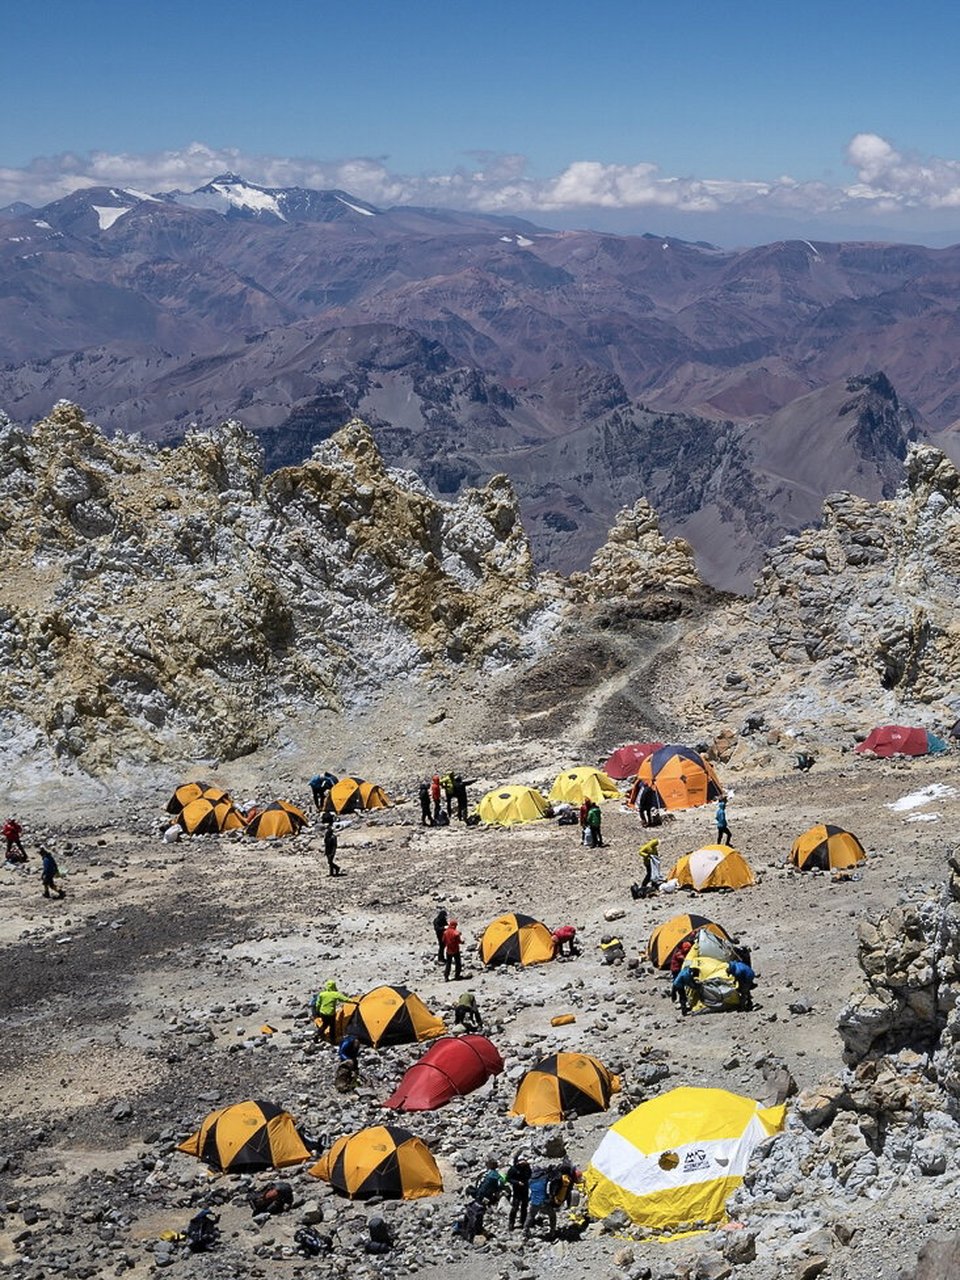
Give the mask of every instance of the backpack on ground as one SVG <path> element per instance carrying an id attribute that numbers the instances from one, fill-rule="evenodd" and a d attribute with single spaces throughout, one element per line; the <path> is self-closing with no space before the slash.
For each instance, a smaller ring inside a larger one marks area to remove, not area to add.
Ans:
<path id="1" fill-rule="evenodd" d="M 303 1227 L 294 1232 L 294 1242 L 307 1256 L 319 1256 L 332 1250 L 333 1245 L 330 1237 L 322 1235 L 309 1227 Z"/>
<path id="2" fill-rule="evenodd" d="M 294 1198 L 293 1188 L 290 1183 L 270 1183 L 262 1189 L 251 1191 L 248 1198 L 254 1216 L 266 1213 L 275 1214 L 283 1213 L 292 1206 Z"/>
<path id="3" fill-rule="evenodd" d="M 455 1225 L 454 1234 L 458 1235 L 468 1241 L 472 1241 L 476 1235 L 483 1233 L 484 1227 L 485 1206 L 478 1199 L 472 1199 Z"/>
<path id="4" fill-rule="evenodd" d="M 210 1250 L 217 1242 L 219 1234 L 216 1215 L 210 1209 L 204 1209 L 192 1218 L 186 1230 L 186 1236 L 188 1247 L 192 1252 L 201 1252 Z"/>

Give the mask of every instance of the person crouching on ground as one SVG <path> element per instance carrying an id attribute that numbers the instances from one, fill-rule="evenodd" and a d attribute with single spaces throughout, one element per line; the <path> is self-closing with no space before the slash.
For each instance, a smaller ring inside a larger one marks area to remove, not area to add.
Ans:
<path id="1" fill-rule="evenodd" d="M 559 927 L 552 932 L 556 957 L 567 956 L 571 958 L 579 955 L 580 951 L 575 941 L 577 930 L 575 926 L 568 924 Z"/>
<path id="2" fill-rule="evenodd" d="M 744 1011 L 749 1011 L 753 1009 L 752 991 L 755 986 L 755 973 L 751 966 L 739 960 L 731 960 L 727 967 L 731 976 L 736 983 L 739 997 L 739 1010 Z"/>
<path id="3" fill-rule="evenodd" d="M 466 992 L 459 997 L 454 1006 L 454 1016 L 455 1026 L 463 1025 L 467 1031 L 482 1032 L 482 1020 L 475 993 L 471 992 Z"/>
<path id="4" fill-rule="evenodd" d="M 654 838 L 639 847 L 638 854 L 644 872 L 643 877 L 637 887 L 636 897 L 645 898 L 650 891 L 653 874 L 654 862 L 658 858 L 659 842 L 658 838 Z"/>
<path id="5" fill-rule="evenodd" d="M 689 1011 L 689 999 L 698 997 L 700 986 L 699 978 L 700 974 L 699 968 L 690 966 L 684 965 L 671 985 L 671 1000 L 679 1000 L 681 1015 L 685 1017 Z"/>

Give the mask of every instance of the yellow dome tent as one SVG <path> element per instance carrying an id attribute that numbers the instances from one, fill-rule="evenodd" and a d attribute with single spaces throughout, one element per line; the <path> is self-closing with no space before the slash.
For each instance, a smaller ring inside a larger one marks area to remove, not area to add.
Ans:
<path id="1" fill-rule="evenodd" d="M 525 786 L 506 786 L 488 792 L 479 803 L 478 812 L 482 821 L 487 824 L 508 826 L 528 822 L 544 817 L 549 807 L 546 800 L 539 792 Z"/>
<path id="2" fill-rule="evenodd" d="M 620 1090 L 620 1080 L 595 1057 L 585 1054 L 560 1052 L 543 1059 L 525 1073 L 520 1083 L 509 1116 L 524 1116 L 527 1123 L 533 1125 L 562 1123 L 566 1114 L 572 1112 L 579 1116 L 605 1111 L 609 1107 L 611 1095 Z"/>
<path id="3" fill-rule="evenodd" d="M 390 801 L 386 793 L 376 784 L 355 777 L 346 777 L 337 782 L 328 793 L 324 806 L 325 810 L 333 810 L 340 814 L 390 807 Z"/>
<path id="4" fill-rule="evenodd" d="M 682 914 L 672 918 L 655 928 L 650 937 L 647 947 L 647 956 L 655 966 L 662 969 L 670 968 L 673 953 L 680 944 L 689 939 L 692 941 L 700 929 L 708 929 L 720 937 L 725 938 L 729 936 L 721 926 L 700 915 L 692 914 Z"/>
<path id="5" fill-rule="evenodd" d="M 578 805 L 585 799 L 600 802 L 619 795 L 619 789 L 609 776 L 596 768 L 577 766 L 558 774 L 548 795 L 548 800 L 551 804 L 562 802 Z"/>
<path id="6" fill-rule="evenodd" d="M 361 1042 L 375 1047 L 418 1042 L 444 1035 L 447 1031 L 443 1020 L 432 1013 L 418 996 L 404 987 L 384 985 L 367 992 L 354 1004 L 345 1006 L 344 1034 L 354 1034 Z"/>
<path id="7" fill-rule="evenodd" d="M 223 1171 L 243 1173 L 298 1164 L 310 1158 L 310 1153 L 299 1136 L 292 1116 L 272 1102 L 248 1100 L 215 1111 L 207 1115 L 196 1132 L 182 1142 L 177 1149 Z"/>
<path id="8" fill-rule="evenodd" d="M 423 1141 L 405 1129 L 384 1125 L 366 1128 L 352 1135 L 340 1137 L 315 1165 L 308 1170 L 309 1174 L 328 1182 L 342 1195 L 361 1200 L 373 1197 L 412 1199 L 435 1195 L 443 1191 L 442 1179 L 434 1158 Z"/>
<path id="9" fill-rule="evenodd" d="M 828 824 L 817 824 L 794 840 L 788 860 L 802 870 L 816 869 L 827 870 L 845 869 L 865 860 L 867 855 L 862 845 L 855 835 L 841 828 Z"/>
<path id="10" fill-rule="evenodd" d="M 698 891 L 713 889 L 736 889 L 756 884 L 752 870 L 740 852 L 725 845 L 708 845 L 681 857 L 673 867 L 668 878 L 677 881 L 682 886 L 691 887 Z"/>
<path id="11" fill-rule="evenodd" d="M 297 835 L 307 823 L 307 816 L 296 806 L 284 801 L 273 801 L 253 817 L 246 828 L 248 834 L 256 838 L 263 839 Z"/>
<path id="12" fill-rule="evenodd" d="M 481 961 L 488 966 L 513 963 L 525 966 L 548 962 L 554 958 L 555 944 L 551 932 L 543 923 L 521 914 L 508 913 L 491 922 L 484 931 L 479 946 Z"/>
<path id="13" fill-rule="evenodd" d="M 722 1220 L 729 1195 L 742 1183 L 752 1153 L 760 1143 L 784 1127 L 785 1106 L 762 1108 L 758 1102 L 723 1090 L 680 1087 L 645 1102 L 610 1127 L 593 1156 L 584 1176 L 590 1217 L 604 1218 L 618 1208 L 624 1210 L 633 1222 L 650 1228 L 669 1229 Z"/>

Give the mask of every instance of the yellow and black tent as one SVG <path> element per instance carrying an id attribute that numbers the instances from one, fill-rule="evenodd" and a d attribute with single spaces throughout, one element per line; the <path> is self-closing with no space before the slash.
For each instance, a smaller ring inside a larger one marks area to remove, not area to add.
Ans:
<path id="1" fill-rule="evenodd" d="M 187 834 L 215 834 L 243 828 L 245 820 L 226 794 L 221 799 L 215 800 L 202 796 L 188 802 L 181 811 L 176 820 Z"/>
<path id="2" fill-rule="evenodd" d="M 866 852 L 857 837 L 846 830 L 830 824 L 817 824 L 801 835 L 794 841 L 788 860 L 800 869 L 840 870 L 848 868 L 866 860 Z"/>
<path id="3" fill-rule="evenodd" d="M 376 1047 L 425 1041 L 446 1033 L 444 1021 L 432 1013 L 418 996 L 404 987 L 384 985 L 376 988 L 362 996 L 353 1006 L 345 1023 L 344 1034 L 354 1035 L 363 1043 Z"/>
<path id="4" fill-rule="evenodd" d="M 339 1139 L 307 1173 L 328 1182 L 342 1195 L 361 1200 L 373 1197 L 412 1199 L 435 1195 L 443 1191 L 442 1179 L 434 1158 L 423 1141 L 404 1129 L 391 1126 L 373 1126 Z"/>
<path id="5" fill-rule="evenodd" d="M 584 766 L 577 766 L 560 773 L 555 780 L 547 798 L 550 804 L 561 802 L 579 805 L 586 799 L 599 803 L 619 795 L 619 790 L 615 782 L 606 774 L 598 769 Z"/>
<path id="6" fill-rule="evenodd" d="M 346 777 L 335 783 L 328 793 L 324 805 L 326 811 L 332 810 L 341 814 L 354 812 L 358 810 L 369 810 L 389 807 L 391 802 L 380 786 L 355 777 Z"/>
<path id="7" fill-rule="evenodd" d="M 308 819 L 301 809 L 285 801 L 273 801 L 253 817 L 246 828 L 248 834 L 257 838 L 263 839 L 297 835 L 307 823 Z"/>
<path id="8" fill-rule="evenodd" d="M 713 889 L 736 889 L 756 884 L 756 880 L 748 863 L 740 852 L 726 845 L 712 844 L 703 847 L 681 857 L 670 871 L 669 879 L 675 880 L 682 886 L 693 888 L 698 892 Z"/>
<path id="9" fill-rule="evenodd" d="M 197 1131 L 179 1145 L 177 1149 L 198 1158 L 216 1169 L 236 1173 L 244 1173 L 271 1168 L 280 1168 L 300 1163 L 310 1158 L 311 1154 L 301 1139 L 292 1116 L 272 1102 L 248 1100 L 214 1111 L 205 1118 Z"/>
<path id="10" fill-rule="evenodd" d="M 195 781 L 179 785 L 168 802 L 165 811 L 176 816 L 180 814 L 186 805 L 195 799 L 205 798 L 213 802 L 229 798 L 228 793 L 223 789 L 203 781 Z"/>
<path id="11" fill-rule="evenodd" d="M 525 1073 L 519 1085 L 512 1108 L 508 1114 L 512 1116 L 523 1116 L 529 1125 L 560 1124 L 571 1112 L 579 1116 L 608 1110 L 611 1095 L 620 1090 L 620 1080 L 595 1057 L 585 1054 L 560 1052 L 543 1059 Z"/>
<path id="12" fill-rule="evenodd" d="M 655 1229 L 676 1228 L 723 1219 L 727 1198 L 742 1182 L 752 1153 L 760 1143 L 784 1127 L 785 1106 L 762 1107 L 758 1102 L 723 1090 L 681 1087 L 644 1102 L 613 1125 L 602 1140 L 584 1174 L 590 1217 L 604 1218 L 616 1209 L 623 1209 L 633 1222 Z"/>
<path id="13" fill-rule="evenodd" d="M 544 924 L 530 917 L 514 913 L 508 913 L 491 922 L 484 931 L 480 944 L 480 956 L 483 963 L 488 966 L 508 964 L 534 965 L 554 959 L 555 945 L 551 932 Z"/>
<path id="14" fill-rule="evenodd" d="M 728 940 L 729 936 L 721 926 L 700 915 L 690 913 L 678 915 L 658 926 L 653 931 L 647 945 L 647 956 L 655 966 L 662 969 L 669 969 L 674 952 L 684 941 L 693 940 L 699 929 L 707 929 L 720 937 Z"/>
<path id="15" fill-rule="evenodd" d="M 484 823 L 491 825 L 511 826 L 537 820 L 546 816 L 549 806 L 546 800 L 539 792 L 527 786 L 503 786 L 488 792 L 480 801 L 477 812 Z"/>

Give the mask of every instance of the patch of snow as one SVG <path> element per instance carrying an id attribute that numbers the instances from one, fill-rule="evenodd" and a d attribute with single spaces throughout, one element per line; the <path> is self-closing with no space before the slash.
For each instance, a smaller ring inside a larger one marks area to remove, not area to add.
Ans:
<path id="1" fill-rule="evenodd" d="M 159 199 L 151 195 L 132 188 L 126 188 L 122 190 L 122 195 L 128 196 L 140 201 L 145 201 L 161 203 Z"/>
<path id="2" fill-rule="evenodd" d="M 509 243 L 513 243 L 513 237 L 504 235 L 499 238 L 501 242 Z"/>
<path id="3" fill-rule="evenodd" d="M 257 212 L 270 212 L 280 219 L 286 221 L 276 197 L 265 192 L 241 183 L 219 184 L 212 184 L 212 190 L 226 199 L 228 203 L 236 207 L 252 209 Z"/>
<path id="4" fill-rule="evenodd" d="M 336 198 L 347 207 L 361 215 L 366 216 L 375 216 L 373 211 L 356 205 L 344 199 L 343 197 L 337 196 Z"/>
<path id="5" fill-rule="evenodd" d="M 534 241 L 519 234 L 516 236 L 516 243 L 521 247 L 528 247 L 533 245 Z"/>
<path id="6" fill-rule="evenodd" d="M 661 245 L 661 250 L 668 250 L 670 246 L 669 247 L 669 243 L 665 242 Z"/>
<path id="7" fill-rule="evenodd" d="M 811 251 L 814 254 L 815 258 L 820 259 L 821 256 L 812 244 L 808 240 L 803 240 L 802 243 L 806 245 Z"/>
<path id="8" fill-rule="evenodd" d="M 109 229 L 119 218 L 129 211 L 129 207 L 125 206 L 117 207 L 92 206 L 99 219 L 99 229 L 102 231 Z"/>
<path id="9" fill-rule="evenodd" d="M 887 808 L 894 812 L 905 812 L 922 806 L 937 800 L 952 798 L 958 794 L 956 788 L 940 783 L 934 783 L 886 805 Z"/>
<path id="10" fill-rule="evenodd" d="M 938 813 L 919 813 L 907 816 L 906 821 L 911 822 L 936 822 L 941 820 L 941 815 Z"/>
<path id="11" fill-rule="evenodd" d="M 13 243 L 20 243 L 24 242 L 27 238 L 17 236 L 19 237 L 8 237 L 8 242 Z"/>
<path id="12" fill-rule="evenodd" d="M 44 229 L 52 229 L 51 224 L 43 220 L 35 220 L 34 225 L 39 228 Z"/>

